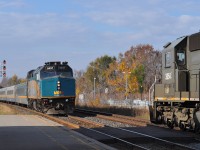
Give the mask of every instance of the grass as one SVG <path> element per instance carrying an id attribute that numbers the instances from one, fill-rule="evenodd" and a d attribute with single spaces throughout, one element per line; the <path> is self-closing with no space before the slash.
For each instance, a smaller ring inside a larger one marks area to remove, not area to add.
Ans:
<path id="1" fill-rule="evenodd" d="M 14 115 L 18 114 L 16 110 L 10 107 L 9 106 L 2 103 L 0 103 L 0 115 Z"/>

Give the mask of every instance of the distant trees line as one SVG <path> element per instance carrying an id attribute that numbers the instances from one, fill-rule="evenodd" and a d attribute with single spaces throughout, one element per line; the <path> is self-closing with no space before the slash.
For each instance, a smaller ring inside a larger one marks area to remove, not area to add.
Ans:
<path id="1" fill-rule="evenodd" d="M 6 87 L 18 84 L 26 82 L 26 79 L 20 78 L 15 74 L 14 76 L 13 74 L 13 76 L 9 78 L 7 77 L 8 78 L 3 78 L 0 84 L 0 88 Z"/>
<path id="2" fill-rule="evenodd" d="M 161 79 L 161 52 L 154 49 L 152 45 L 146 44 L 138 44 L 140 45 L 133 46 L 123 54 L 121 52 L 118 57 L 111 57 L 107 55 L 98 58 L 91 62 L 85 71 L 75 71 L 77 95 L 84 95 L 86 99 L 98 98 L 99 99 L 116 99 L 135 98 L 147 98 L 147 94 L 150 87 L 154 81 L 155 75 L 157 76 L 157 79 Z"/>

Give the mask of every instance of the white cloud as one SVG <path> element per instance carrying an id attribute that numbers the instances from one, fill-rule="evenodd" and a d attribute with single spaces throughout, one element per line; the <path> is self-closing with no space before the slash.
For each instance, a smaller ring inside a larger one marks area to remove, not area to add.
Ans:
<path id="1" fill-rule="evenodd" d="M 0 0 L 0 8 L 16 7 L 22 7 L 26 5 L 22 0 Z"/>
<path id="2" fill-rule="evenodd" d="M 17 45 L 20 43 L 22 43 L 27 46 L 29 46 L 25 44 L 35 44 L 37 43 L 42 44 L 41 42 L 55 41 L 55 43 L 60 43 L 61 40 L 62 42 L 64 37 L 71 40 L 71 37 L 77 36 L 81 33 L 85 31 L 84 27 L 82 27 L 79 23 L 73 22 L 71 22 L 71 19 L 66 16 L 62 16 L 57 14 L 50 13 L 40 14 L 31 14 L 11 13 L 0 13 L 0 44 L 3 45 L 11 42 Z"/>

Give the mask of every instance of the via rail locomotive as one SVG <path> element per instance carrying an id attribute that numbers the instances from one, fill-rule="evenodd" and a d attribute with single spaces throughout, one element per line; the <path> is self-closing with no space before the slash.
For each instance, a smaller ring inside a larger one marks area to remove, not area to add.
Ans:
<path id="1" fill-rule="evenodd" d="M 150 107 L 150 118 L 152 122 L 168 124 L 166 125 L 172 128 L 176 126 L 183 130 L 188 129 L 196 131 L 200 131 L 200 68 L 200 32 L 190 35 L 181 37 L 172 42 L 167 43 L 164 47 L 164 49 L 162 52 L 162 84 L 154 84 L 154 93 L 149 97 L 153 97 L 152 105 Z"/>
<path id="2" fill-rule="evenodd" d="M 7 87 L 0 89 L 0 101 L 10 102 L 27 105 L 28 107 L 44 113 L 50 111 L 54 113 L 58 113 L 65 114 L 72 113 L 75 107 L 75 80 L 73 77 L 73 72 L 71 68 L 67 62 L 48 62 L 43 66 L 41 66 L 34 70 L 29 71 L 27 74 L 27 82 L 22 84 L 15 85 L 10 87 Z"/>

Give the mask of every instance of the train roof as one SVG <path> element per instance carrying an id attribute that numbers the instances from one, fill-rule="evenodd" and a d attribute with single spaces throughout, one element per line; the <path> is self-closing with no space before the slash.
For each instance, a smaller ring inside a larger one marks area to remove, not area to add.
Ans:
<path id="1" fill-rule="evenodd" d="M 178 38 L 174 41 L 173 42 L 169 42 L 162 47 L 164 47 L 164 51 L 165 49 L 169 49 L 173 48 L 185 39 L 187 36 L 183 36 L 183 37 Z"/>
<path id="2" fill-rule="evenodd" d="M 173 48 L 182 41 L 186 38 L 189 37 L 194 36 L 200 34 L 200 32 L 196 32 L 198 33 L 194 33 L 186 36 L 181 36 L 183 37 L 178 38 L 172 42 L 170 42 L 166 43 L 163 47 L 165 48 L 163 49 L 169 49 Z"/>

